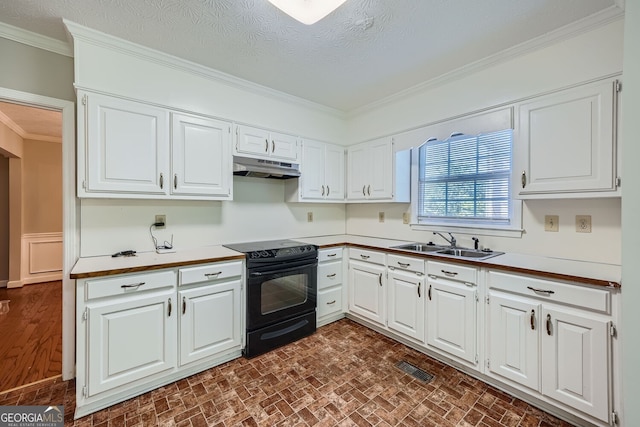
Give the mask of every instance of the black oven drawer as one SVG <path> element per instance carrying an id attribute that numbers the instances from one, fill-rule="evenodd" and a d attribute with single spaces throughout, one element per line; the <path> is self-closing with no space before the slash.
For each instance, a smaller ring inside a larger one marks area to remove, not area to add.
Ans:
<path id="1" fill-rule="evenodd" d="M 312 334 L 316 331 L 316 313 L 314 309 L 313 311 L 307 313 L 270 326 L 247 333 L 246 346 L 244 352 L 244 356 L 251 357 L 259 355 L 276 348 Z"/>

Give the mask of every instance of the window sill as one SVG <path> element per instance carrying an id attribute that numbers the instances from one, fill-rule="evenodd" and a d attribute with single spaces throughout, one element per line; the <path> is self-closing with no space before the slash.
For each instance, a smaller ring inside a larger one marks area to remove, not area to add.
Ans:
<path id="1" fill-rule="evenodd" d="M 432 224 L 411 224 L 411 229 L 418 231 L 435 231 L 456 233 L 471 234 L 482 236 L 521 238 L 524 230 L 520 228 L 496 227 L 473 225 L 466 226 L 460 225 Z"/>

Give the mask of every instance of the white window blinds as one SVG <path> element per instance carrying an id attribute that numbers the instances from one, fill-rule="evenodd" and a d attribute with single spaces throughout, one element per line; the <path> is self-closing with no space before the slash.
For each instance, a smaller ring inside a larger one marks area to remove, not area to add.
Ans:
<path id="1" fill-rule="evenodd" d="M 419 148 L 418 223 L 427 223 L 432 221 L 458 223 L 479 223 L 510 224 L 511 214 L 510 182 L 512 159 L 512 130 L 508 129 L 479 135 L 453 135 L 446 140 L 429 140 Z"/>

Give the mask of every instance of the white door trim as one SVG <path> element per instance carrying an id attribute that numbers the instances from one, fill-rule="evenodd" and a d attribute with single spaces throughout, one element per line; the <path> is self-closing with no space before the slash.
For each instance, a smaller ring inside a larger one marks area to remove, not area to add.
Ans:
<path id="1" fill-rule="evenodd" d="M 70 101 L 0 87 L 0 100 L 4 101 L 57 110 L 62 112 L 62 182 L 63 212 L 63 286 L 62 305 L 62 380 L 69 380 L 75 377 L 75 282 L 69 278 L 70 271 L 77 259 L 79 251 L 79 208 L 75 194 L 75 176 L 76 172 L 75 157 L 76 150 L 75 135 L 75 103 Z"/>

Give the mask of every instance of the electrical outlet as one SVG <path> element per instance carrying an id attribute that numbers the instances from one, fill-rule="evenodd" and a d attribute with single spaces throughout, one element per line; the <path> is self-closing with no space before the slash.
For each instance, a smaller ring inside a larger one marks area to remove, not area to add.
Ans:
<path id="1" fill-rule="evenodd" d="M 157 228 L 165 228 L 166 226 L 166 215 L 155 215 L 155 223 L 162 223 L 165 225 L 156 227 Z"/>
<path id="2" fill-rule="evenodd" d="M 409 224 L 410 222 L 410 214 L 408 212 L 404 212 L 406 213 L 403 213 L 403 224 Z"/>
<path id="3" fill-rule="evenodd" d="M 311 211 L 307 212 L 307 222 L 313 222 L 313 213 L 314 212 Z"/>
<path id="4" fill-rule="evenodd" d="M 378 219 L 380 223 L 383 223 L 385 219 L 385 212 L 379 212 L 378 215 Z"/>
<path id="5" fill-rule="evenodd" d="M 545 231 L 556 232 L 560 231 L 559 230 L 559 216 L 557 215 L 545 215 Z"/>
<path id="6" fill-rule="evenodd" d="M 576 215 L 576 232 L 583 233 L 591 233 L 592 229 L 591 220 L 591 216 L 589 215 Z"/>

